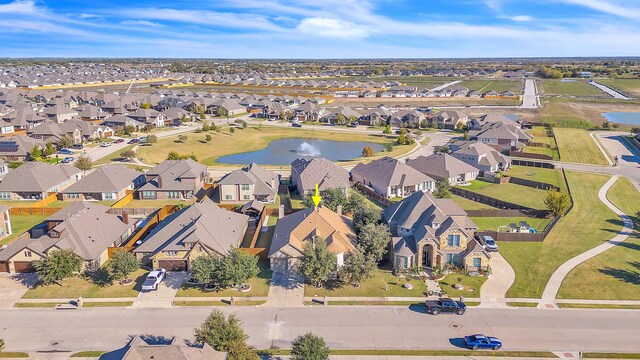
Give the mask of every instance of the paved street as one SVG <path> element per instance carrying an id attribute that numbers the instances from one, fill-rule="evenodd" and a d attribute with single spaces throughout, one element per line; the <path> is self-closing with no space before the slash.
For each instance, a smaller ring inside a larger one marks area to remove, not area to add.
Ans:
<path id="1" fill-rule="evenodd" d="M 604 351 L 629 352 L 638 351 L 637 339 L 640 335 L 640 311 L 624 310 L 559 310 L 551 311 L 527 308 L 517 309 L 471 309 L 463 316 L 444 315 L 434 316 L 424 314 L 424 306 L 415 307 L 393 306 L 369 307 L 314 307 L 281 309 L 264 307 L 222 307 L 223 311 L 237 313 L 250 337 L 249 342 L 258 348 L 280 347 L 287 348 L 295 336 L 310 331 L 324 337 L 332 349 L 456 349 L 462 336 L 480 332 L 501 337 L 505 350 Z M 0 310 L 0 338 L 4 338 L 8 346 L 7 351 L 40 351 L 53 349 L 49 344 L 54 340 L 59 342 L 58 350 L 78 351 L 92 349 L 100 350 L 116 348 L 123 345 L 132 335 L 141 334 L 192 338 L 194 330 L 212 309 L 204 307 L 186 307 L 185 308 L 159 309 L 88 308 L 72 311 L 57 311 L 48 309 L 18 310 Z"/>
<path id="2" fill-rule="evenodd" d="M 617 99 L 630 100 L 629 98 L 618 92 L 608 87 L 593 80 L 588 82 L 589 84 L 598 88 L 613 97 Z"/>
<path id="3" fill-rule="evenodd" d="M 537 88 L 535 80 L 531 79 L 526 79 L 524 87 L 523 100 L 521 107 L 524 108 L 535 108 L 540 107 L 540 105 Z"/>

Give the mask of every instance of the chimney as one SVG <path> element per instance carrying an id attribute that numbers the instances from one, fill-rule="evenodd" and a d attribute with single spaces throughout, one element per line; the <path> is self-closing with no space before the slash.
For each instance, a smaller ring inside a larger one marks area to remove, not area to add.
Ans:
<path id="1" fill-rule="evenodd" d="M 122 214 L 122 221 L 126 224 L 128 225 L 129 223 L 129 216 L 127 211 L 124 211 Z"/>
<path id="2" fill-rule="evenodd" d="M 337 208 L 336 212 L 337 212 L 338 215 L 342 215 L 343 210 L 342 205 L 338 205 Z"/>

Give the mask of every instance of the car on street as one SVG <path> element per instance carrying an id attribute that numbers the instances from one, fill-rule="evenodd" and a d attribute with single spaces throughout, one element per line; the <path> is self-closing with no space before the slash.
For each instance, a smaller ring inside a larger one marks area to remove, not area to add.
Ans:
<path id="1" fill-rule="evenodd" d="M 122 143 L 126 140 L 122 139 L 118 139 L 114 142 L 117 143 Z"/>
<path id="2" fill-rule="evenodd" d="M 134 139 L 130 139 L 128 142 L 128 144 L 134 144 L 139 142 L 140 140 L 136 138 L 132 138 Z"/>
<path id="3" fill-rule="evenodd" d="M 328 123 L 324 124 L 324 126 L 334 126 L 337 124 L 331 123 Z"/>
<path id="4" fill-rule="evenodd" d="M 433 315 L 437 315 L 443 312 L 455 313 L 459 315 L 463 315 L 466 311 L 466 304 L 462 301 L 457 301 L 450 298 L 441 298 L 437 300 L 429 300 L 425 301 L 427 312 Z"/>
<path id="5" fill-rule="evenodd" d="M 498 246 L 494 239 L 490 236 L 481 236 L 481 245 L 482 243 L 484 249 L 489 252 L 497 252 L 498 250 Z"/>
<path id="6" fill-rule="evenodd" d="M 293 122 L 292 125 L 292 127 L 298 127 L 298 128 L 302 127 L 302 124 L 301 124 L 297 122 Z"/>
<path id="7" fill-rule="evenodd" d="M 82 144 L 75 144 L 70 147 L 74 149 L 80 150 L 84 149 L 84 145 Z"/>
<path id="8" fill-rule="evenodd" d="M 104 147 L 108 147 L 112 145 L 112 143 L 110 142 L 104 142 L 99 146 Z"/>
<path id="9" fill-rule="evenodd" d="M 139 140 L 140 143 L 144 143 L 147 142 L 147 138 L 146 136 L 144 137 L 140 137 Z"/>
<path id="10" fill-rule="evenodd" d="M 74 161 L 74 158 L 72 157 L 66 157 L 64 158 L 63 158 L 61 162 L 67 164 L 65 163 L 70 163 Z"/>
<path id="11" fill-rule="evenodd" d="M 57 152 L 60 154 L 65 155 L 73 155 L 73 152 L 71 150 L 67 149 L 61 149 Z"/>
<path id="12" fill-rule="evenodd" d="M 473 350 L 486 349 L 499 350 L 502 346 L 502 342 L 498 338 L 494 337 L 487 336 L 482 334 L 476 334 L 469 336 L 465 336 L 464 339 L 466 347 Z"/>
<path id="13" fill-rule="evenodd" d="M 142 291 L 148 291 L 157 290 L 158 285 L 162 282 L 166 275 L 166 270 L 162 268 L 151 271 L 149 274 L 148 274 L 142 286 Z"/>

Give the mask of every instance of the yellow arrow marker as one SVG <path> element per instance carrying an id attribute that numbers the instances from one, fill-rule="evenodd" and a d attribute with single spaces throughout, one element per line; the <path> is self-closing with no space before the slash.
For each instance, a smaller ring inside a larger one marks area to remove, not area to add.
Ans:
<path id="1" fill-rule="evenodd" d="M 311 196 L 312 199 L 316 207 L 318 206 L 322 198 L 319 194 L 318 185 L 319 184 L 315 184 L 315 196 Z"/>

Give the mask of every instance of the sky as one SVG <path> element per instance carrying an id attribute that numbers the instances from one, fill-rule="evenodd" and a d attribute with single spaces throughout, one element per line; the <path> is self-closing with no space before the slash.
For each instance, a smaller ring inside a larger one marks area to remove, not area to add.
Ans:
<path id="1" fill-rule="evenodd" d="M 305 0 L 172 0 L 139 1 L 109 0 L 80 1 L 76 0 L 0 0 L 0 57 L 130 57 L 163 58 L 401 58 L 554 57 L 591 56 L 640 56 L 640 0 Z"/>

